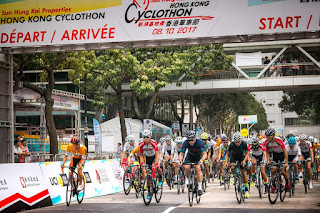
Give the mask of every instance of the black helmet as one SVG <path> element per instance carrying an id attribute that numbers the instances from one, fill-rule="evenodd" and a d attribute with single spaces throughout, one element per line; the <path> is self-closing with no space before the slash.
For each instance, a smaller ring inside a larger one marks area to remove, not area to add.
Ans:
<path id="1" fill-rule="evenodd" d="M 275 136 L 275 129 L 271 128 L 270 128 L 266 130 L 265 135 L 268 136 Z"/>
<path id="2" fill-rule="evenodd" d="M 187 140 L 194 140 L 196 137 L 196 132 L 192 130 L 190 130 L 187 135 Z"/>

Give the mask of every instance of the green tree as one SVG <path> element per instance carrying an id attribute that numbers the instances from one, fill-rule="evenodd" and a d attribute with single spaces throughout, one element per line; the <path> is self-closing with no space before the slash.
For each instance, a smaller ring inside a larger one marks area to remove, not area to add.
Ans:
<path id="1" fill-rule="evenodd" d="M 302 118 L 313 121 L 320 121 L 320 90 L 309 90 L 307 91 L 290 91 L 284 92 L 284 95 L 282 96 L 282 100 L 279 104 L 279 107 L 283 110 L 289 112 L 295 112 Z"/>
<path id="2" fill-rule="evenodd" d="M 45 112 L 46 124 L 48 132 L 50 139 L 50 154 L 58 154 L 58 142 L 57 137 L 56 128 L 53 116 L 53 109 L 54 101 L 52 97 L 52 92 L 54 88 L 55 84 L 54 72 L 61 70 L 64 66 L 64 62 L 68 55 L 64 53 L 51 53 L 49 54 L 40 54 L 20 55 L 15 57 L 14 62 L 15 60 L 14 72 L 13 76 L 15 83 L 14 87 L 14 91 L 19 89 L 20 82 L 22 82 L 23 86 L 32 90 L 38 93 L 44 98 L 45 102 Z M 40 75 L 42 83 L 46 82 L 46 87 L 41 88 L 27 81 L 24 77 L 23 71 L 32 69 L 39 69 L 44 71 Z"/>

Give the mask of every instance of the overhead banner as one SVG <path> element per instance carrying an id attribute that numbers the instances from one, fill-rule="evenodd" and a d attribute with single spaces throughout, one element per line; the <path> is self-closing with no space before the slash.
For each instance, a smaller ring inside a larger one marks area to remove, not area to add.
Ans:
<path id="1" fill-rule="evenodd" d="M 239 124 L 253 124 L 258 123 L 257 116 L 258 115 L 240 115 L 239 117 L 238 115 L 238 120 Z"/>
<path id="2" fill-rule="evenodd" d="M 66 97 L 54 95 L 52 95 L 53 100 L 54 98 L 54 103 L 53 107 L 54 109 L 67 110 L 79 110 L 79 102 L 77 99 L 73 98 Z M 37 93 L 30 89 L 24 88 L 20 88 L 22 89 L 17 90 L 14 94 L 13 102 L 18 103 L 20 103 L 20 100 L 23 99 L 37 99 L 41 98 L 40 94 Z M 38 106 L 40 106 L 40 103 L 29 103 L 27 104 Z"/>
<path id="3" fill-rule="evenodd" d="M 236 53 L 236 65 L 239 66 L 249 66 L 262 65 L 262 61 L 261 52 L 256 52 L 252 53 Z"/>
<path id="4" fill-rule="evenodd" d="M 88 0 L 7 0 L 0 3 L 0 47 L 55 45 L 89 43 L 96 43 L 100 44 L 112 42 L 123 42 L 185 38 L 215 37 L 224 36 L 256 34 L 263 34 L 291 32 L 316 31 L 320 30 L 320 16 L 319 11 L 320 1 L 286 0 L 244 0 L 240 1 L 230 0 L 181 0 L 177 1 L 167 0 Z"/>
<path id="5" fill-rule="evenodd" d="M 48 189 L 45 183 L 39 164 L 35 163 L 24 163 L 20 164 L 0 164 L 0 170 L 2 171 L 0 175 L 0 212 L 17 212 L 23 210 L 27 210 L 42 207 L 48 206 L 52 205 Z"/>

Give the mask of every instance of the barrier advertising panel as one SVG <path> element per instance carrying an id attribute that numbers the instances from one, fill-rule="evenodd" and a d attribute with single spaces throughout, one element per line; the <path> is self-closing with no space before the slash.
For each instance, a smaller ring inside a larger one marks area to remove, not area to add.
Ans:
<path id="1" fill-rule="evenodd" d="M 192 0 L 181 0 L 177 1 L 165 0 L 88 0 L 48 0 L 44 1 L 36 0 L 7 0 L 0 4 L 0 47 L 30 46 L 68 44 L 122 42 L 186 38 L 212 37 L 255 34 L 269 34 L 308 31 L 320 31 L 319 7 L 320 1 L 282 0 Z"/>
<path id="2" fill-rule="evenodd" d="M 0 212 L 14 212 L 41 207 L 48 206 L 52 205 L 48 189 L 45 183 L 40 167 L 38 163 L 25 163 L 21 164 L 0 164 L 0 170 L 2 171 L 0 175 Z"/>

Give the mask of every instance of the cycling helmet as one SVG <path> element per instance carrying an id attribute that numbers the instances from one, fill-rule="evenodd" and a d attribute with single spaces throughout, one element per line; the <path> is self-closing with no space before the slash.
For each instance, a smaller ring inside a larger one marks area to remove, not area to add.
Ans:
<path id="1" fill-rule="evenodd" d="M 209 139 L 209 135 L 205 132 L 203 132 L 200 136 L 200 138 L 204 140 L 208 140 Z"/>
<path id="2" fill-rule="evenodd" d="M 238 131 L 234 133 L 233 137 L 233 141 L 237 142 L 241 141 L 242 137 L 240 132 Z"/>
<path id="3" fill-rule="evenodd" d="M 163 137 L 160 138 L 160 143 L 162 144 L 166 142 L 165 138 Z"/>
<path id="4" fill-rule="evenodd" d="M 144 131 L 143 129 L 142 136 L 145 137 L 151 137 L 152 134 L 150 130 L 146 129 Z"/>
<path id="5" fill-rule="evenodd" d="M 316 137 L 314 140 L 315 145 L 316 144 L 320 143 L 319 142 L 319 141 Z"/>
<path id="6" fill-rule="evenodd" d="M 289 137 L 288 139 L 288 143 L 290 146 L 294 146 L 296 143 L 296 138 L 294 137 Z"/>
<path id="7" fill-rule="evenodd" d="M 175 140 L 176 143 L 182 143 L 184 141 L 182 137 L 177 137 Z"/>
<path id="8" fill-rule="evenodd" d="M 275 129 L 271 128 L 270 128 L 266 130 L 265 135 L 268 136 L 275 136 Z"/>
<path id="9" fill-rule="evenodd" d="M 223 137 L 227 137 L 226 134 L 221 134 L 220 138 L 222 139 Z"/>
<path id="10" fill-rule="evenodd" d="M 305 134 L 301 134 L 300 136 L 299 134 L 299 139 L 300 141 L 305 140 L 307 140 L 307 136 Z"/>
<path id="11" fill-rule="evenodd" d="M 173 140 L 172 139 L 170 135 L 166 135 L 164 138 L 166 142 L 169 141 Z"/>
<path id="12" fill-rule="evenodd" d="M 211 140 L 212 139 L 212 135 L 210 134 L 208 134 L 208 140 Z"/>
<path id="13" fill-rule="evenodd" d="M 314 139 L 316 139 L 312 136 L 309 136 L 308 141 L 311 141 L 309 142 L 314 143 Z"/>
<path id="14" fill-rule="evenodd" d="M 228 140 L 227 136 L 222 136 L 221 139 L 222 142 L 227 142 Z"/>
<path id="15" fill-rule="evenodd" d="M 129 135 L 126 137 L 126 141 L 130 142 L 135 141 L 135 139 L 133 135 Z"/>
<path id="16" fill-rule="evenodd" d="M 72 145 L 73 144 L 77 144 L 80 143 L 80 139 L 75 135 L 74 135 L 71 140 Z"/>
<path id="17" fill-rule="evenodd" d="M 253 138 L 251 144 L 252 146 L 253 151 L 254 150 L 258 150 L 260 148 L 260 144 L 258 139 L 254 138 L 254 140 Z"/>
<path id="18" fill-rule="evenodd" d="M 195 131 L 191 130 L 190 130 L 187 135 L 187 140 L 194 140 L 196 138 L 196 134 Z"/>

